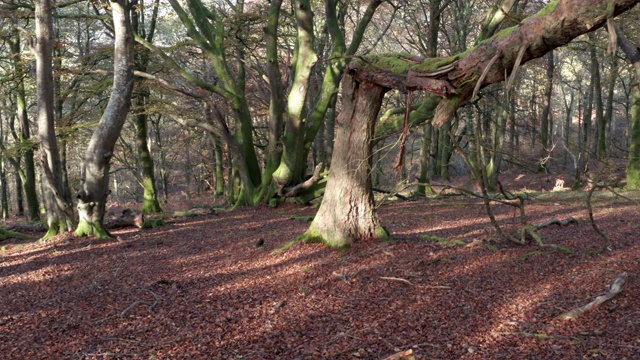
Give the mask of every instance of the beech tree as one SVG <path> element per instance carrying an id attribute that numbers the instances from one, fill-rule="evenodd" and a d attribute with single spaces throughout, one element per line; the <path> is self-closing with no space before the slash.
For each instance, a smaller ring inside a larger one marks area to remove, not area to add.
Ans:
<path id="1" fill-rule="evenodd" d="M 115 144 L 126 119 L 130 107 L 133 84 L 133 40 L 128 11 L 125 0 L 110 0 L 114 31 L 113 86 L 108 103 L 99 122 L 94 130 L 85 152 L 82 167 L 82 184 L 77 196 L 78 201 L 77 205 L 79 220 L 75 235 L 95 235 L 99 237 L 111 237 L 103 223 L 107 198 L 110 192 L 109 187 L 109 170 Z"/>
<path id="2" fill-rule="evenodd" d="M 616 25 L 615 29 L 618 45 L 625 55 L 628 61 L 633 67 L 635 75 L 635 84 L 632 91 L 631 120 L 632 124 L 628 163 L 627 164 L 627 189 L 636 190 L 640 189 L 640 83 L 640 47 L 635 46 Z"/>
<path id="3" fill-rule="evenodd" d="M 365 56 L 350 63 L 346 70 L 347 74 L 343 81 L 343 110 L 337 120 L 336 146 L 332 159 L 333 169 L 330 173 L 323 202 L 308 230 L 299 239 L 309 241 L 321 241 L 332 247 L 347 246 L 358 240 L 383 239 L 388 236 L 382 227 L 374 209 L 370 178 L 371 138 L 383 94 L 390 89 L 397 89 L 401 91 L 420 90 L 431 93 L 430 104 L 425 110 L 433 112 L 432 123 L 436 128 L 450 120 L 458 108 L 471 100 L 482 87 L 499 82 L 523 64 L 569 42 L 578 36 L 598 29 L 610 18 L 628 10 L 637 4 L 638 0 L 591 1 L 579 0 L 553 0 L 536 14 L 523 20 L 517 25 L 506 28 L 465 52 L 444 58 L 424 58 L 405 53 L 399 53 Z M 336 170 L 336 164 L 343 164 L 345 171 Z"/>
<path id="4" fill-rule="evenodd" d="M 42 238 L 47 238 L 56 234 L 72 230 L 75 225 L 75 217 L 73 211 L 73 204 L 65 199 L 60 160 L 54 122 L 54 95 L 53 86 L 52 55 L 53 34 L 51 0 L 37 0 L 35 4 L 36 26 L 36 45 L 34 51 L 36 63 L 37 110 L 38 132 L 42 156 L 41 161 L 41 168 L 43 173 L 44 187 L 44 198 L 47 217 L 48 233 Z"/>

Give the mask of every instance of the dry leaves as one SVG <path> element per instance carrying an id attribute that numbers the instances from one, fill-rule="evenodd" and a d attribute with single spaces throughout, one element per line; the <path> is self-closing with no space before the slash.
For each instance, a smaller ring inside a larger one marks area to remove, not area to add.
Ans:
<path id="1" fill-rule="evenodd" d="M 249 208 L 178 220 L 164 227 L 139 231 L 125 228 L 116 232 L 121 241 L 69 240 L 65 243 L 44 245 L 3 242 L 0 254 L 0 352 L 2 359 L 153 359 L 383 359 L 400 353 L 420 359 L 577 359 L 586 357 L 635 358 L 640 351 L 640 292 L 637 279 L 640 250 L 639 210 L 630 203 L 611 201 L 596 205 L 596 218 L 614 243 L 614 252 L 591 254 L 603 242 L 586 221 L 584 206 L 578 201 L 538 199 L 528 209 L 532 223 L 571 216 L 583 221 L 564 227 L 549 227 L 540 231 L 546 241 L 573 249 L 573 255 L 531 245 L 520 246 L 498 242 L 479 201 L 457 198 L 439 201 L 400 203 L 380 208 L 382 219 L 395 238 L 391 243 L 359 243 L 349 252 L 337 252 L 318 245 L 297 245 L 280 253 L 271 252 L 304 231 L 309 224 L 290 217 L 314 215 L 315 209 L 285 205 L 273 210 L 267 207 Z M 592 300 L 610 285 L 612 277 L 626 270 L 630 276 L 622 294 L 572 323 L 555 320 L 556 315 Z M 503 224 L 517 226 L 511 208 L 496 207 L 496 215 Z M 430 239 L 452 238 L 478 246 L 447 245 Z"/>

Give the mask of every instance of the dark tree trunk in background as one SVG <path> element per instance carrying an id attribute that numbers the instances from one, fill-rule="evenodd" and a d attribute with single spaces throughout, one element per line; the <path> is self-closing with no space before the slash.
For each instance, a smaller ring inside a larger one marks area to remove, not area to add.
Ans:
<path id="1" fill-rule="evenodd" d="M 543 108 L 541 117 L 540 136 L 540 140 L 542 148 L 541 151 L 541 159 L 545 159 L 549 151 L 551 127 L 550 125 L 551 119 L 552 97 L 554 70 L 554 53 L 552 49 L 547 55 L 547 66 L 545 90 L 543 101 Z M 541 161 L 539 164 L 539 171 L 546 171 L 546 163 Z"/>
<path id="2" fill-rule="evenodd" d="M 627 188 L 634 190 L 640 189 L 640 85 L 637 84 L 640 82 L 640 48 L 630 42 L 621 30 L 616 26 L 615 30 L 617 35 L 618 45 L 634 68 L 636 85 L 632 88 L 631 113 L 631 119 L 632 125 L 629 152 L 629 157 L 627 165 Z"/>

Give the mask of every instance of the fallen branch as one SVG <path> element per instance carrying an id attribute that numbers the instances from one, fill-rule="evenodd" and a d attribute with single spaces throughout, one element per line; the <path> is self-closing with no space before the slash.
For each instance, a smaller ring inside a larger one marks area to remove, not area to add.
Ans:
<path id="1" fill-rule="evenodd" d="M 312 177 L 308 179 L 304 182 L 294 186 L 288 189 L 281 188 L 279 192 L 279 196 L 284 197 L 293 197 L 297 196 L 301 192 L 310 188 L 315 184 L 322 178 L 322 174 L 321 174 L 324 169 L 324 163 L 319 163 L 315 168 Z"/>
<path id="2" fill-rule="evenodd" d="M 148 310 L 150 313 L 157 304 L 160 298 L 160 296 L 159 296 L 152 291 L 147 289 L 144 290 L 146 290 L 154 296 L 154 301 L 152 302 L 143 301 L 139 300 L 133 303 L 120 313 L 120 318 L 124 318 L 128 313 L 129 312 L 134 309 L 139 305 L 146 305 L 148 308 Z"/>
<path id="3" fill-rule="evenodd" d="M 536 231 L 542 228 L 552 225 L 556 224 L 560 226 L 565 226 L 572 223 L 577 223 L 578 221 L 574 218 L 570 216 L 563 220 L 559 220 L 555 217 L 548 220 L 542 222 L 535 226 L 534 231 Z"/>
<path id="4" fill-rule="evenodd" d="M 396 197 L 396 198 L 407 201 L 408 199 L 406 196 L 402 195 L 397 192 L 393 192 L 386 190 L 378 188 L 373 188 L 372 190 L 375 192 L 377 192 L 385 194 Z"/>
<path id="5" fill-rule="evenodd" d="M 402 351 L 385 358 L 382 360 L 413 360 L 417 359 L 413 355 L 413 350 L 411 349 L 407 349 L 409 350 Z"/>
<path id="6" fill-rule="evenodd" d="M 133 226 L 141 229 L 145 221 L 143 213 L 138 213 L 130 209 L 124 209 L 120 215 L 116 217 L 115 216 L 106 218 L 104 224 L 108 229 L 112 229 Z"/>
<path id="7" fill-rule="evenodd" d="M 380 277 L 380 279 L 389 281 L 393 281 L 402 282 L 407 284 L 411 286 L 415 285 L 414 284 L 407 280 L 402 278 L 392 277 Z"/>
<path id="8" fill-rule="evenodd" d="M 622 291 L 625 284 L 627 280 L 628 276 L 627 272 L 623 272 L 623 273 L 617 276 L 608 293 L 599 296 L 591 302 L 583 306 L 564 313 L 558 316 L 558 319 L 563 320 L 573 320 L 577 318 L 587 312 L 592 310 L 596 308 L 606 301 L 610 300 L 616 296 Z"/>

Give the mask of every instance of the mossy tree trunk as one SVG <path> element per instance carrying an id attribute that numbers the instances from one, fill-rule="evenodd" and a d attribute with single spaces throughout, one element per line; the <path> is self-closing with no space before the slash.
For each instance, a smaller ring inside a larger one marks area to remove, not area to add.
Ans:
<path id="1" fill-rule="evenodd" d="M 296 1 L 297 32 L 296 49 L 293 65 L 294 71 L 293 84 L 287 98 L 287 115 L 283 140 L 283 151 L 279 166 L 273 174 L 273 178 L 279 186 L 292 185 L 303 181 L 307 166 L 307 158 L 315 138 L 329 109 L 334 106 L 343 71 L 348 62 L 348 57 L 354 55 L 360 46 L 366 29 L 377 9 L 384 2 L 379 0 L 371 1 L 362 16 L 355 29 L 348 48 L 345 41 L 344 26 L 345 8 L 341 8 L 344 4 L 337 0 L 329 0 L 325 2 L 325 15 L 327 30 L 331 38 L 332 46 L 323 80 L 308 112 L 304 111 L 308 93 L 309 76 L 317 58 L 314 47 L 313 21 L 310 0 Z"/>
<path id="2" fill-rule="evenodd" d="M 615 29 L 617 36 L 618 45 L 625 54 L 629 63 L 631 63 L 635 72 L 635 80 L 636 84 L 632 90 L 631 111 L 631 123 L 632 121 L 629 151 L 629 157 L 627 165 L 627 188 L 633 190 L 640 190 L 640 85 L 637 84 L 640 82 L 640 48 L 630 42 L 623 32 L 616 26 Z"/>
<path id="3" fill-rule="evenodd" d="M 465 53 L 442 59 L 435 58 L 426 59 L 403 53 L 364 56 L 351 62 L 347 67 L 343 85 L 343 109 L 337 121 L 337 129 L 332 165 L 323 202 L 309 229 L 299 239 L 310 241 L 321 241 L 332 247 L 343 247 L 362 239 L 384 239 L 389 235 L 382 227 L 374 209 L 371 188 L 371 143 L 374 129 L 373 124 L 379 111 L 383 95 L 388 89 L 409 90 L 423 90 L 441 97 L 435 108 L 433 124 L 438 127 L 450 120 L 459 107 L 470 101 L 478 89 L 503 80 L 519 59 L 521 64 L 544 55 L 553 49 L 568 43 L 577 36 L 597 29 L 605 23 L 607 16 L 614 16 L 632 8 L 639 0 L 590 1 L 582 0 L 567 0 L 550 3 L 538 13 L 522 21 L 519 25 L 503 30 L 490 40 L 480 43 Z"/>
<path id="4" fill-rule="evenodd" d="M 37 108 L 38 134 L 40 141 L 40 147 L 42 155 L 41 162 L 44 184 L 44 196 L 48 230 L 43 239 L 72 230 L 75 225 L 75 218 L 73 210 L 73 204 L 65 197 L 59 153 L 55 131 L 54 114 L 54 98 L 52 62 L 53 27 L 52 25 L 51 0 L 37 0 L 35 4 L 36 34 L 36 46 L 34 52 L 36 59 Z"/>
<path id="5" fill-rule="evenodd" d="M 299 238 L 304 241 L 320 241 L 330 247 L 339 248 L 350 246 L 354 241 L 365 240 L 380 240 L 388 237 L 375 211 L 371 182 L 372 152 L 371 142 L 374 126 L 386 89 L 371 83 L 358 81 L 347 74 L 343 80 L 343 108 L 336 121 L 336 135 L 331 170 L 328 177 L 326 191 L 321 205 L 309 229 Z"/>
<path id="6" fill-rule="evenodd" d="M 136 132 L 136 145 L 140 162 L 140 171 L 141 183 L 143 190 L 143 194 L 142 213 L 147 214 L 161 212 L 162 210 L 158 198 L 158 193 L 155 178 L 155 168 L 153 158 L 148 145 L 148 105 L 150 98 L 150 88 L 145 84 L 141 84 L 134 95 L 135 101 L 135 109 L 136 113 L 133 119 Z M 140 9 L 133 6 L 130 15 L 133 33 L 144 38 L 147 42 L 152 43 L 154 38 L 159 6 L 159 0 L 155 0 L 152 6 L 152 13 L 147 26 L 144 14 L 145 8 Z M 150 59 L 150 51 L 140 46 L 135 52 L 135 66 L 136 70 L 146 72 Z M 137 0 L 133 0 L 130 4 L 137 5 Z"/>
<path id="7" fill-rule="evenodd" d="M 113 17 L 113 26 L 115 35 L 114 46 L 114 75 L 113 86 L 109 101 L 103 114 L 87 146 L 83 163 L 83 171 L 82 186 L 77 196 L 79 221 L 76 231 L 77 236 L 92 235 L 102 238 L 111 236 L 104 225 L 104 218 L 107 198 L 109 194 L 109 174 L 110 162 L 115 144 L 122 129 L 130 107 L 133 84 L 133 44 L 128 12 L 124 0 L 111 0 L 111 6 Z"/>
<path id="8" fill-rule="evenodd" d="M 22 54 L 20 38 L 17 23 L 13 28 L 13 35 L 7 38 L 11 49 L 13 66 L 16 79 L 16 90 L 15 94 L 16 114 L 19 128 L 16 141 L 20 142 L 23 149 L 24 169 L 19 172 L 27 204 L 29 219 L 35 221 L 40 220 L 39 211 L 39 204 L 37 194 L 34 155 L 34 145 L 30 143 L 31 131 L 27 111 L 25 80 L 26 70 L 23 65 L 24 61 Z M 18 21 L 14 17 L 13 22 Z"/>

